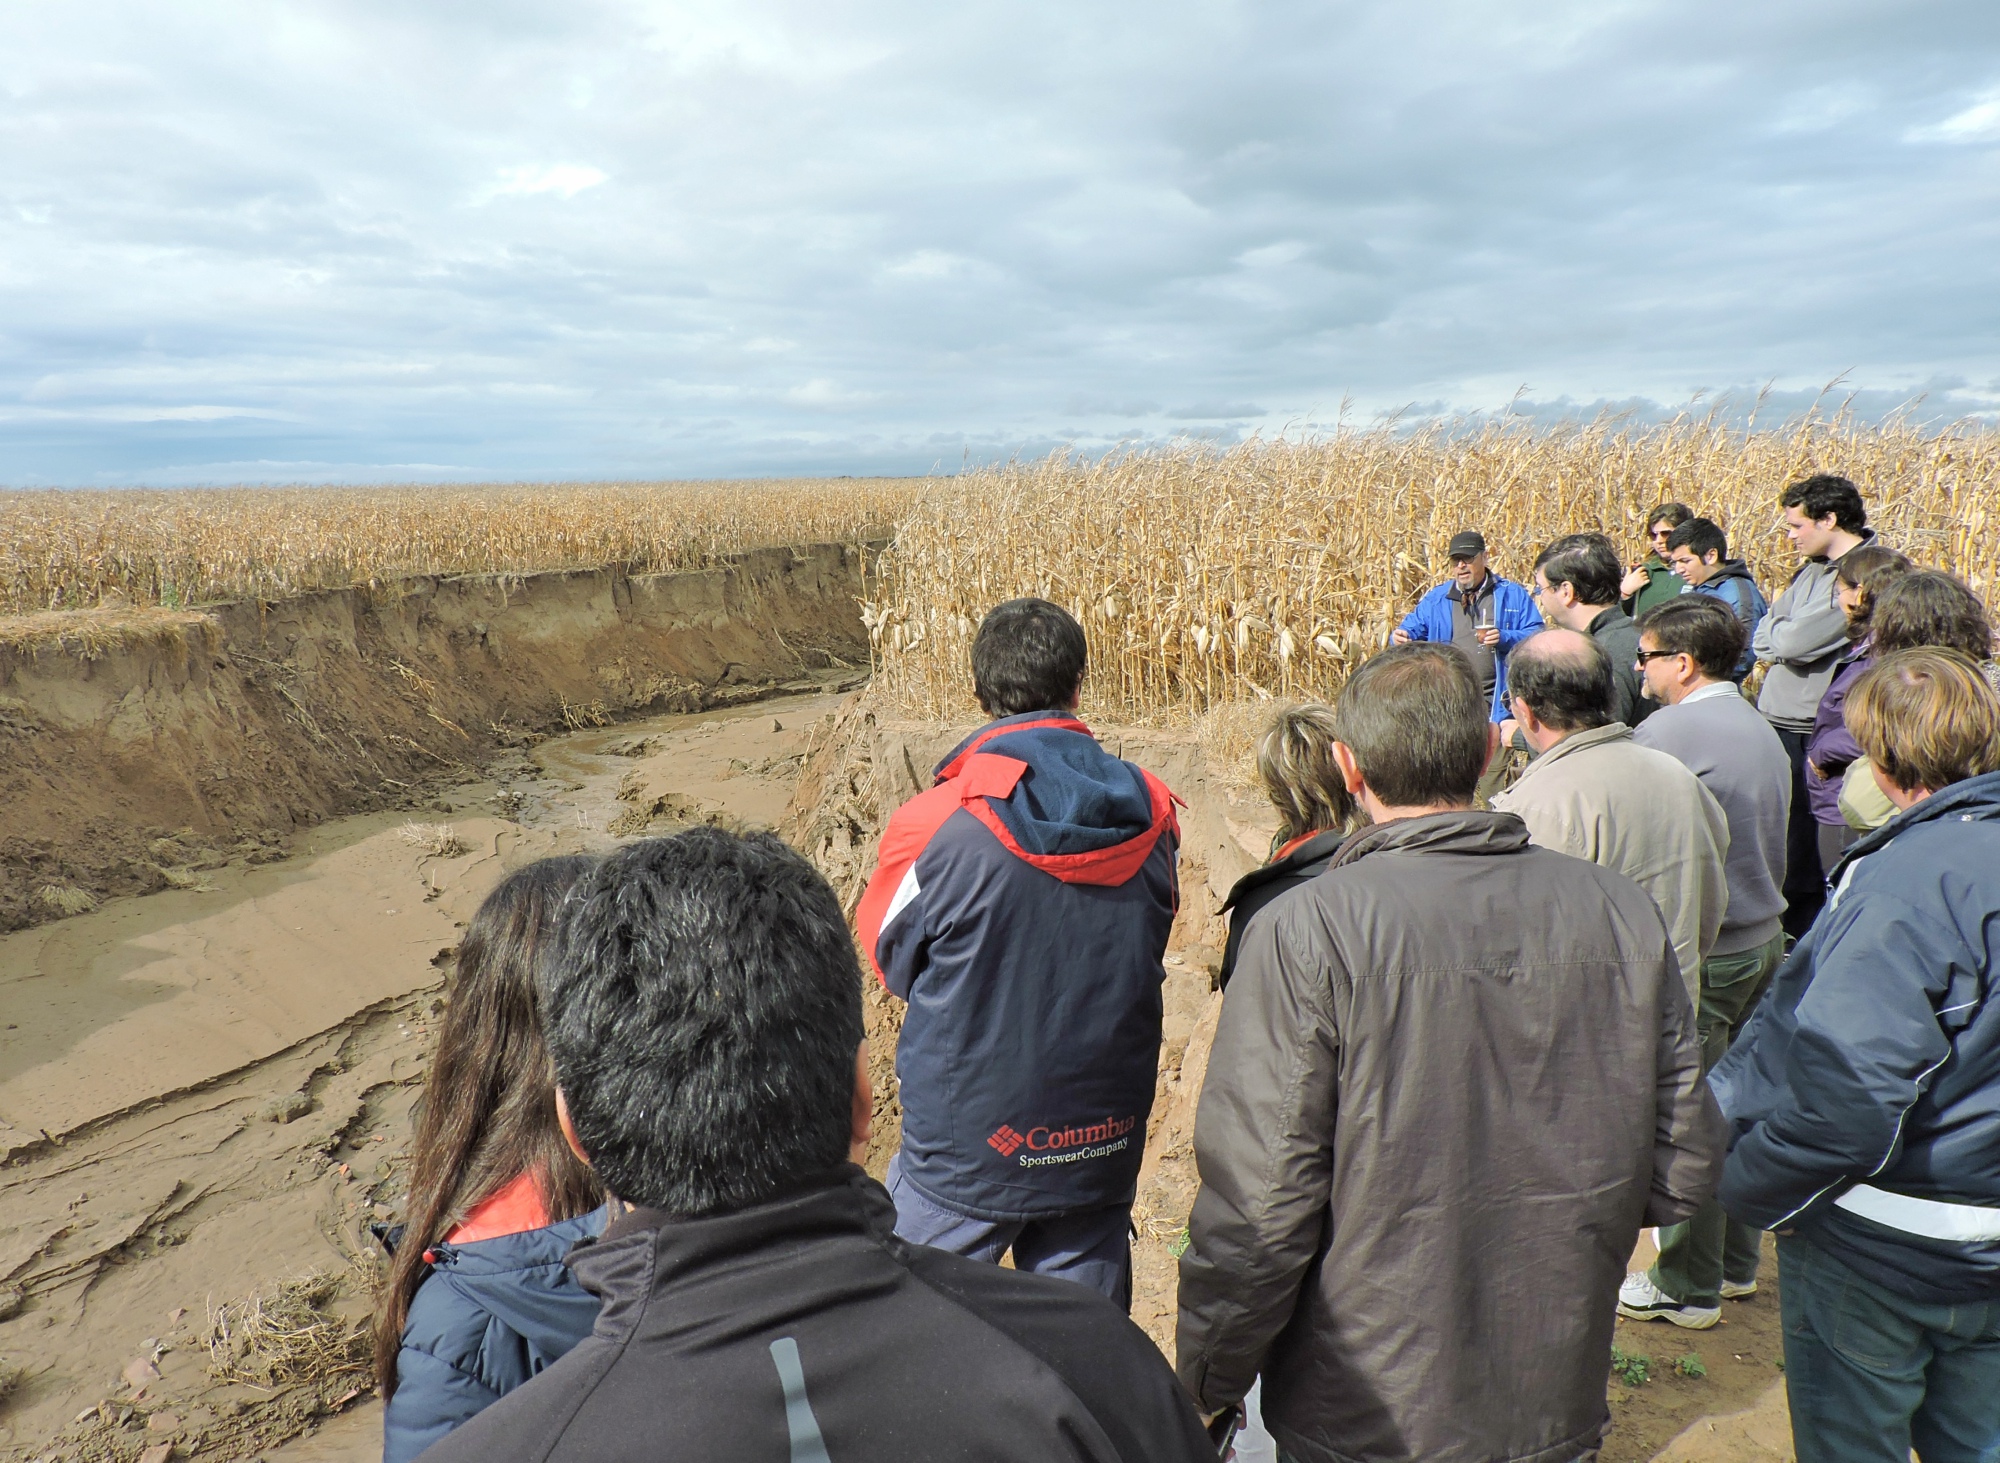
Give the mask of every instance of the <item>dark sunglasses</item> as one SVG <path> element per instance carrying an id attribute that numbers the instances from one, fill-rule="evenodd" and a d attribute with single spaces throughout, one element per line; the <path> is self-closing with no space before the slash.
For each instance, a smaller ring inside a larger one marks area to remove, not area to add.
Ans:
<path id="1" fill-rule="evenodd" d="M 1682 652 L 1676 652 L 1668 650 L 1642 650 L 1636 653 L 1635 663 L 1643 668 L 1651 659 L 1682 654 Z"/>

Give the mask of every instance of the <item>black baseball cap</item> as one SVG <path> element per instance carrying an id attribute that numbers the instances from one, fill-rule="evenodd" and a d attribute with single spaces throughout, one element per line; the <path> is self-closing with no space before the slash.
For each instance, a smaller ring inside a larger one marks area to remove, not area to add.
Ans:
<path id="1" fill-rule="evenodd" d="M 1448 556 L 1454 559 L 1461 558 L 1469 558 L 1485 552 L 1487 547 L 1486 542 L 1478 531 L 1467 530 L 1454 535 L 1448 546 Z"/>

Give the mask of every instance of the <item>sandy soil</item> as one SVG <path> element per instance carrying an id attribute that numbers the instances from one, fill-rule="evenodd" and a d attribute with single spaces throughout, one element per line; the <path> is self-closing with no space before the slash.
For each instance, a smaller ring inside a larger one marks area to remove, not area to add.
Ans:
<path id="1" fill-rule="evenodd" d="M 112 902 L 97 911 L 0 938 L 0 1365 L 16 1382 L 0 1413 L 0 1458 L 135 1459 L 169 1443 L 180 1457 L 256 1457 L 324 1420 L 319 1436 L 270 1457 L 358 1460 L 379 1455 L 379 1421 L 368 1422 L 366 1377 L 347 1337 L 366 1308 L 375 1253 L 366 1225 L 397 1212 L 412 1102 L 421 1081 L 444 968 L 461 925 L 502 872 L 549 853 L 610 846 L 620 836 L 712 819 L 771 825 L 784 810 L 808 727 L 838 699 L 821 695 L 578 734 L 507 756 L 489 779 L 453 787 L 422 817 L 451 825 L 466 850 L 439 858 L 402 836 L 409 815 L 368 815 L 325 823 L 299 838 L 289 860 L 264 866 L 238 861 L 205 871 L 201 887 Z M 339 1282 L 312 1314 L 319 1356 L 210 1353 L 217 1318 L 242 1332 L 241 1304 L 310 1274 Z"/>
<path id="2" fill-rule="evenodd" d="M 852 905 L 869 870 L 880 818 L 916 788 L 963 728 L 878 722 L 861 701 L 822 694 L 695 716 L 658 716 L 504 752 L 475 779 L 446 786 L 424 811 L 345 817 L 296 836 L 282 862 L 260 847 L 200 870 L 195 887 L 109 902 L 98 911 L 0 937 L 0 1377 L 19 1380 L 0 1408 L 0 1460 L 272 1459 L 293 1463 L 362 1463 L 379 1455 L 379 1413 L 351 1336 L 366 1307 L 375 1251 L 366 1226 L 398 1212 L 410 1120 L 456 932 L 497 877 L 533 858 L 710 819 L 777 826 L 818 861 Z M 1192 739 L 1155 731 L 1108 732 L 1118 750 L 1163 774 L 1190 803 L 1184 818 L 1183 909 L 1169 956 L 1167 1036 L 1139 1200 L 1135 1320 L 1170 1350 L 1175 1252 L 1193 1194 L 1191 1123 L 1219 1003 L 1209 980 L 1221 949 L 1220 894 L 1265 848 L 1269 829 L 1257 802 L 1211 776 Z M 1708 1334 L 1621 1323 L 1618 1346 L 1651 1361 L 1644 1385 L 1613 1384 L 1608 1460 L 1788 1459 L 1774 1292 L 1768 1288 Z M 877 1173 L 895 1146 L 894 1002 L 871 990 L 869 1017 L 878 1089 Z M 291 1321 L 292 1343 L 246 1322 L 245 1305 L 306 1276 L 328 1277 Z M 409 817 L 451 824 L 467 851 L 438 857 L 402 836 Z M 1705 1376 L 1678 1375 L 1674 1360 L 1699 1355 Z"/>

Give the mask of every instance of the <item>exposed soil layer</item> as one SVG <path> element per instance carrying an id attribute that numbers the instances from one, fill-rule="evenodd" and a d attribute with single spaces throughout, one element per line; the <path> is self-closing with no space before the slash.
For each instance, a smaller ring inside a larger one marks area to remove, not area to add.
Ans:
<path id="1" fill-rule="evenodd" d="M 645 711 L 686 711 L 753 698 L 821 671 L 866 665 L 868 647 L 858 608 L 868 550 L 850 545 L 744 552 L 712 570 L 636 577 L 617 570 L 413 580 L 182 612 L 89 611 L 0 622 L 0 931 L 74 912 L 106 897 L 198 884 L 207 869 L 231 860 L 268 860 L 292 831 L 342 813 L 409 805 L 438 780 L 470 778 L 499 748 Z"/>

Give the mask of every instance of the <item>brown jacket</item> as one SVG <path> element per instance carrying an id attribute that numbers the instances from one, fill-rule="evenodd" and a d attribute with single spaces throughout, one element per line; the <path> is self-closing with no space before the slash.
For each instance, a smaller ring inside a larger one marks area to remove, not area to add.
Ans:
<path id="1" fill-rule="evenodd" d="M 1719 1177 L 1724 1132 L 1704 1080 L 1691 1008 L 1662 919 L 1644 891 L 1620 874 L 1534 846 L 1514 816 L 1465 810 L 1384 824 L 1351 838 L 1329 870 L 1253 919 L 1226 998 L 1198 1112 L 1195 1145 L 1201 1181 L 1180 1270 L 1179 1375 L 1206 1412 L 1238 1401 L 1261 1370 L 1265 1423 L 1299 1459 L 1569 1463 L 1600 1441 L 1617 1291 L 1640 1227 L 1689 1218 Z"/>

